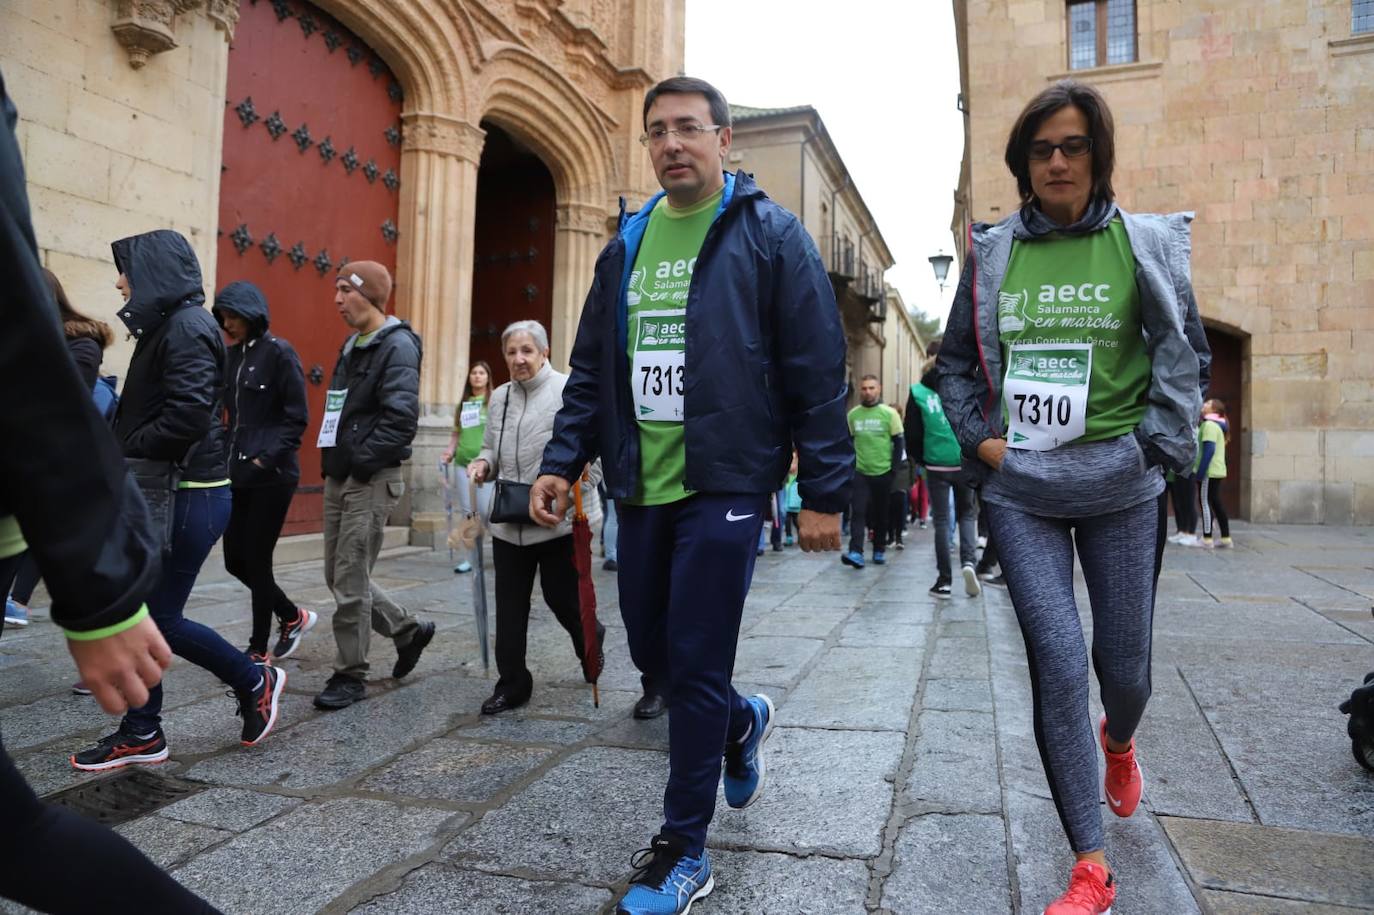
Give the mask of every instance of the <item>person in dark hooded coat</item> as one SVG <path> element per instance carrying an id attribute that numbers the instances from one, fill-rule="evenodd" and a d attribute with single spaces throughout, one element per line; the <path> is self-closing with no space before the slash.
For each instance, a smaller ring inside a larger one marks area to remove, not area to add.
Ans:
<path id="1" fill-rule="evenodd" d="M 248 651 L 254 660 L 265 661 L 273 616 L 280 622 L 280 636 L 271 653 L 278 661 L 293 654 L 303 635 L 317 623 L 317 613 L 299 607 L 278 587 L 273 574 L 273 553 L 301 475 L 297 454 L 308 419 L 304 374 L 298 357 L 290 343 L 270 333 L 269 305 L 261 290 L 250 282 L 233 282 L 217 295 L 212 313 L 233 342 L 226 354 L 223 401 L 229 437 L 227 456 L 233 496 L 231 517 L 224 535 L 224 567 L 252 591 L 253 626 Z"/>
<path id="2" fill-rule="evenodd" d="M 187 239 L 172 230 L 159 230 L 113 242 L 112 250 L 119 277 L 116 286 L 126 301 L 117 314 L 137 341 L 115 420 L 115 432 L 126 457 L 167 463 L 180 471 L 174 498 L 169 542 L 163 544 L 163 570 L 146 604 L 173 652 L 212 672 L 234 690 L 243 719 L 242 744 L 255 745 L 274 727 L 286 675 L 278 669 L 257 665 L 214 630 L 184 617 L 183 610 L 204 561 L 227 525 L 231 510 L 230 482 L 225 461 L 225 430 L 219 419 L 225 349 L 218 326 L 205 308 L 199 263 Z M 128 710 L 119 729 L 70 759 L 81 770 L 105 770 L 130 764 L 162 762 L 169 754 L 161 723 L 162 687 L 151 688 L 147 704 Z"/>

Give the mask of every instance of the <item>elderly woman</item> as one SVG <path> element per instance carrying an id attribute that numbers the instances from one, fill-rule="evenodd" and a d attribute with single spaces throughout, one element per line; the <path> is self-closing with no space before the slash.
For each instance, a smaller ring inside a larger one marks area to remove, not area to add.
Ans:
<path id="1" fill-rule="evenodd" d="M 1180 472 L 1192 464 L 1195 429 L 1210 359 L 1189 279 L 1189 214 L 1134 216 L 1117 207 L 1111 182 L 1114 162 L 1113 120 L 1102 95 L 1082 83 L 1062 80 L 1032 98 L 1012 127 L 1004 156 L 1021 194 L 1021 210 L 994 226 L 975 225 L 938 363 L 944 408 L 965 455 L 980 466 L 990 527 L 1024 638 L 1033 688 L 1034 732 L 1051 792 L 1076 859 L 1065 894 L 1045 908 L 1047 915 L 1095 915 L 1109 910 L 1118 891 L 1106 859 L 1097 784 L 1097 744 L 1106 756 L 1105 792 L 1113 815 L 1127 817 L 1136 809 L 1143 787 L 1132 740 L 1150 694 L 1151 627 L 1165 528 L 1162 467 Z M 1093 621 L 1092 655 L 1106 715 L 1094 727 L 1089 716 L 1089 667 L 1072 583 L 1075 547 L 1087 582 Z"/>
<path id="2" fill-rule="evenodd" d="M 539 527 L 530 522 L 492 520 L 497 620 L 495 652 L 499 676 L 493 695 L 480 706 L 485 716 L 524 706 L 532 694 L 533 678 L 525 664 L 526 641 L 534 579 L 538 571 L 545 601 L 570 637 L 579 661 L 586 651 L 580 621 L 577 574 L 573 562 L 571 515 L 555 528 Z M 531 485 L 536 478 L 544 448 L 552 434 L 555 415 L 561 406 L 567 375 L 555 371 L 548 362 L 549 348 L 547 332 L 539 322 L 529 320 L 512 323 L 502 334 L 502 349 L 512 380 L 492 392 L 481 453 L 468 466 L 468 476 L 479 484 L 488 479 Z M 592 521 L 600 520 L 594 477 L 584 488 L 584 507 Z M 600 643 L 604 627 L 597 632 Z"/>

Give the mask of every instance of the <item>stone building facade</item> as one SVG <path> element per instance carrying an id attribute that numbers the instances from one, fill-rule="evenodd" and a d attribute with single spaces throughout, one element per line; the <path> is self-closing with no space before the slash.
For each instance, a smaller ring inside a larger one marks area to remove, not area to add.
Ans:
<path id="1" fill-rule="evenodd" d="M 889 295 L 893 292 L 882 277 L 895 262 L 874 219 L 840 157 L 817 111 L 809 106 L 771 109 L 732 105 L 733 140 L 728 167 L 752 173 L 769 196 L 799 217 L 821 253 L 833 286 L 846 330 L 851 401 L 857 402 L 858 379 L 869 372 L 883 378 L 888 358 L 889 331 L 907 327 L 889 308 Z"/>
<path id="2" fill-rule="evenodd" d="M 951 226 L 962 261 L 969 222 L 1001 220 L 1017 205 L 1016 187 L 1002 160 L 1007 133 L 1022 105 L 1040 87 L 1067 76 L 1098 86 L 1113 108 L 1117 129 L 1115 187 L 1123 207 L 1137 211 L 1194 211 L 1193 282 L 1218 362 L 1213 393 L 1229 402 L 1233 419 L 1232 477 L 1240 515 L 1258 521 L 1374 524 L 1374 113 L 1374 24 L 1362 0 L 1109 0 L 954 0 L 967 138 Z"/>
<path id="3" fill-rule="evenodd" d="M 419 497 L 433 501 L 433 468 L 467 372 L 470 351 L 493 361 L 500 327 L 511 320 L 538 316 L 549 326 L 554 364 L 564 368 L 597 252 L 611 234 L 621 196 L 635 206 L 658 188 L 647 156 L 637 143 L 646 88 L 682 70 L 685 0 L 50 0 L 0 0 L 0 69 L 20 111 L 19 133 L 43 260 L 63 281 L 79 309 L 112 319 L 115 304 L 110 240 L 154 228 L 173 227 L 191 239 L 204 267 L 207 294 L 237 278 L 258 281 L 293 335 L 318 399 L 345 331 L 332 305 L 333 274 L 345 256 L 372 257 L 395 266 L 394 312 L 412 322 L 425 341 L 420 397 L 425 415 L 413 469 Z M 291 517 L 296 530 L 318 524 L 308 503 L 313 481 L 304 481 Z M 105 371 L 122 375 L 132 346 L 124 342 L 107 354 Z M 339 234 L 360 211 L 368 213 L 365 232 Z M 312 399 L 312 444 L 320 411 Z"/>

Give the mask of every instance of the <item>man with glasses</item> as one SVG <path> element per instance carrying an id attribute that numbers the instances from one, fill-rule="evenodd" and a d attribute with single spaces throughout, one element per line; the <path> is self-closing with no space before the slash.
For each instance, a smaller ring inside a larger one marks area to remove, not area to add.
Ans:
<path id="1" fill-rule="evenodd" d="M 807 551 L 836 550 L 855 460 L 846 425 L 845 341 L 829 280 L 813 242 L 795 217 L 767 198 L 748 174 L 721 172 L 731 141 L 729 108 L 720 92 L 702 80 L 680 77 L 657 84 L 644 99 L 644 143 L 663 191 L 630 218 L 622 214 L 619 232 L 600 256 L 571 357 L 571 374 L 531 499 L 531 515 L 539 524 L 554 525 L 566 510 L 568 489 L 587 462 L 599 456 L 620 515 L 619 596 L 632 658 L 643 674 L 668 692 L 671 767 L 664 799 L 665 822 L 645 853 L 636 856 L 634 881 L 616 911 L 627 914 L 683 912 L 715 886 L 705 843 L 724 759 L 724 792 L 730 807 L 746 808 L 761 796 L 765 772 L 762 747 L 774 724 L 774 706 L 766 696 L 741 697 L 730 684 L 737 639 L 767 501 L 783 484 L 795 445 L 799 455 L 800 543 Z"/>

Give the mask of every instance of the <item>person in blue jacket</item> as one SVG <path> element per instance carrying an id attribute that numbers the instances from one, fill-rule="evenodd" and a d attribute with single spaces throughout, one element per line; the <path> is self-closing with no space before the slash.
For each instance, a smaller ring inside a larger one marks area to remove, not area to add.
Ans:
<path id="1" fill-rule="evenodd" d="M 839 550 L 840 514 L 847 504 L 855 460 L 846 422 L 845 340 L 830 282 L 817 250 L 798 219 L 769 199 L 748 174 L 721 172 L 731 141 L 729 108 L 720 92 L 704 81 L 679 76 L 657 84 L 645 97 L 643 138 L 663 190 L 632 217 L 621 216 L 619 232 L 599 256 L 571 356 L 570 378 L 531 498 L 531 517 L 543 526 L 557 523 L 566 509 L 569 487 L 587 463 L 600 456 L 608 489 L 620 512 L 619 598 L 632 658 L 641 672 L 667 690 L 669 701 L 670 762 L 663 827 L 634 863 L 638 871 L 616 911 L 628 914 L 683 912 L 715 886 L 705 842 L 724 759 L 724 792 L 730 807 L 753 804 L 765 785 L 761 749 L 774 724 L 774 708 L 767 696 L 742 697 L 730 684 L 740 623 L 767 503 L 788 475 L 794 444 L 799 456 L 800 544 L 806 551 Z"/>

